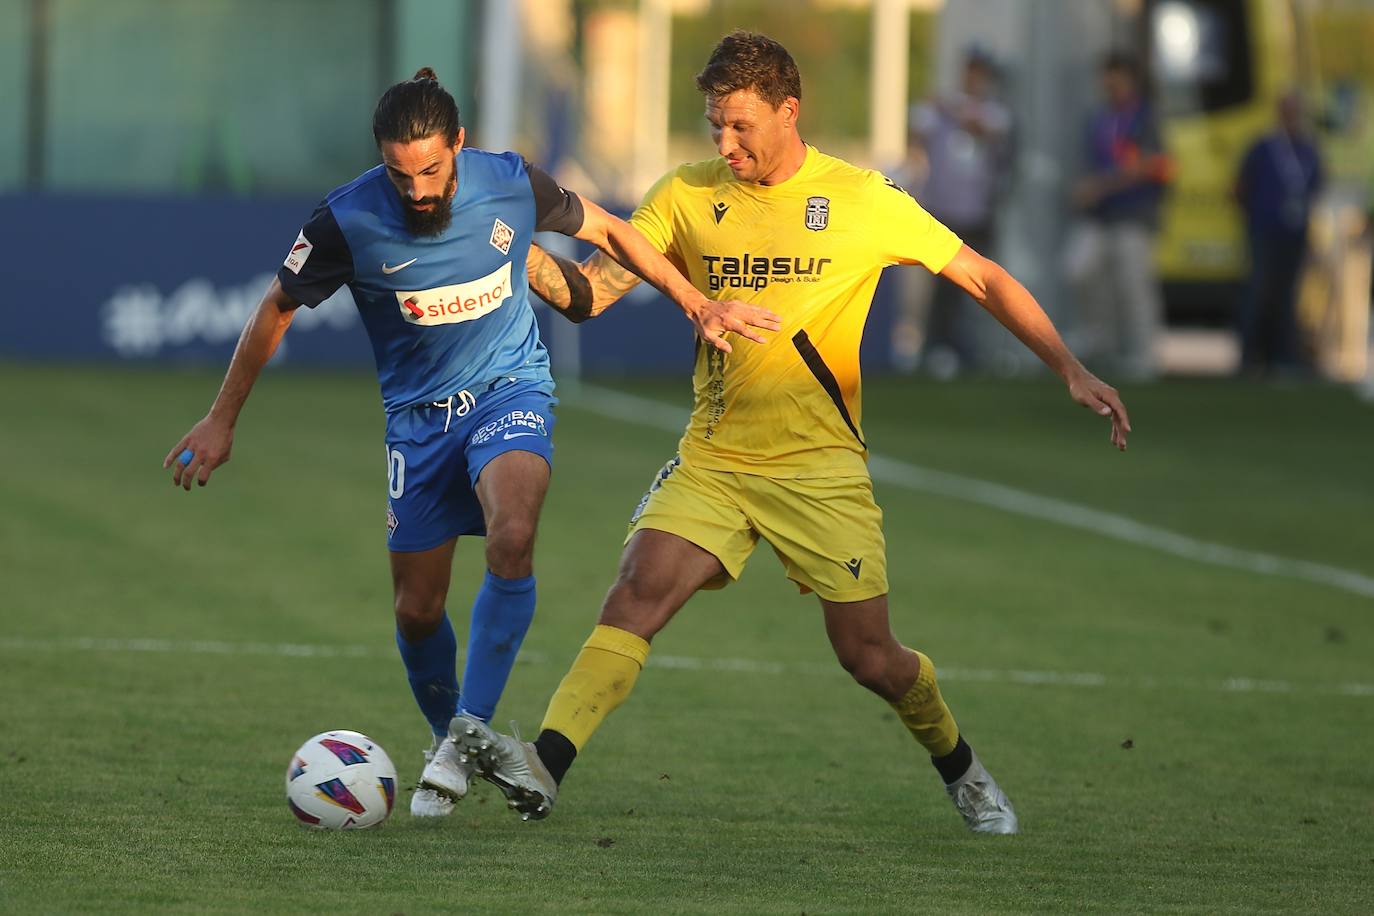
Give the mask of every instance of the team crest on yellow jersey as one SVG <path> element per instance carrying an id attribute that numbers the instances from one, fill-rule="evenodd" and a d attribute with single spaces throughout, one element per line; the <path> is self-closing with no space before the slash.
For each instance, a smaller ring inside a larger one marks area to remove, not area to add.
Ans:
<path id="1" fill-rule="evenodd" d="M 807 199 L 805 218 L 805 224 L 808 229 L 819 231 L 827 228 L 829 215 L 829 199 L 825 197 L 814 196 Z"/>

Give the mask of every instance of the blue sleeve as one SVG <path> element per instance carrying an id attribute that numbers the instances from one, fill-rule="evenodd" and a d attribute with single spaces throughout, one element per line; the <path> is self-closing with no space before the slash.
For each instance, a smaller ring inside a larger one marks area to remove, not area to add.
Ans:
<path id="1" fill-rule="evenodd" d="M 282 288 L 293 300 L 312 308 L 331 296 L 341 286 L 352 281 L 354 274 L 352 255 L 346 240 L 329 205 L 321 203 L 299 234 L 277 276 Z"/>
<path id="2" fill-rule="evenodd" d="M 578 195 L 563 188 L 546 172 L 522 159 L 528 178 L 535 205 L 535 231 L 553 231 L 573 237 L 581 228 L 586 218 L 582 202 Z"/>

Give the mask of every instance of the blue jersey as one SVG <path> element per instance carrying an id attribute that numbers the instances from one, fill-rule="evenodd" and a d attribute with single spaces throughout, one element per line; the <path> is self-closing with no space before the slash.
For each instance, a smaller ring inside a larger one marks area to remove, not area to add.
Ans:
<path id="1" fill-rule="evenodd" d="M 303 228 L 277 277 L 288 297 L 313 308 L 347 283 L 373 347 L 385 410 L 389 413 L 411 406 L 444 399 L 463 390 L 479 391 L 500 377 L 551 383 L 548 355 L 539 338 L 526 277 L 526 257 L 534 231 L 552 230 L 572 235 L 582 227 L 582 202 L 518 155 L 464 148 L 455 156 L 456 182 L 451 225 L 436 237 L 416 237 L 408 231 L 399 194 L 380 165 L 330 193 Z"/>

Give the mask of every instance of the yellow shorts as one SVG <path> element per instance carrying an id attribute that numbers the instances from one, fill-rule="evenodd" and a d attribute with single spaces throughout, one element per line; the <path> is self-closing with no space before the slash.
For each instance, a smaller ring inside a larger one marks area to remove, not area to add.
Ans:
<path id="1" fill-rule="evenodd" d="M 717 557 L 730 579 L 737 579 L 760 538 L 766 539 L 785 566 L 788 575 L 804 592 L 813 591 L 824 599 L 841 602 L 861 601 L 888 593 L 882 512 L 875 502 L 870 477 L 775 479 L 757 475 L 689 467 L 676 457 L 661 469 L 633 515 L 627 540 L 639 529 L 661 530 L 682 537 Z M 722 579 L 707 586 L 716 589 L 727 583 Z"/>

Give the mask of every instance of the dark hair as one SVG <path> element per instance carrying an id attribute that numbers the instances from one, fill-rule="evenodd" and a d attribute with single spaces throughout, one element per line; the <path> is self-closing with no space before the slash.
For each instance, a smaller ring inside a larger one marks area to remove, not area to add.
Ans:
<path id="1" fill-rule="evenodd" d="M 1136 56 L 1129 51 L 1122 49 L 1113 49 L 1103 56 L 1101 63 L 1102 72 L 1121 72 L 1138 81 L 1141 75 L 1140 65 Z"/>
<path id="2" fill-rule="evenodd" d="M 751 89 L 776 110 L 788 97 L 801 99 L 801 82 L 798 69 L 792 57 L 782 45 L 762 34 L 736 29 L 721 39 L 711 54 L 705 67 L 696 77 L 697 88 L 708 97 L 720 97 L 740 90 Z"/>
<path id="3" fill-rule="evenodd" d="M 965 50 L 964 61 L 965 68 L 977 68 L 995 78 L 999 75 L 999 67 L 996 57 L 986 48 L 978 44 L 972 44 Z"/>
<path id="4" fill-rule="evenodd" d="M 389 142 L 407 143 L 440 134 L 450 146 L 456 142 L 461 123 L 457 104 L 451 95 L 440 85 L 433 68 L 423 67 L 410 80 L 394 84 L 383 94 L 374 111 L 373 132 L 376 143 Z"/>

